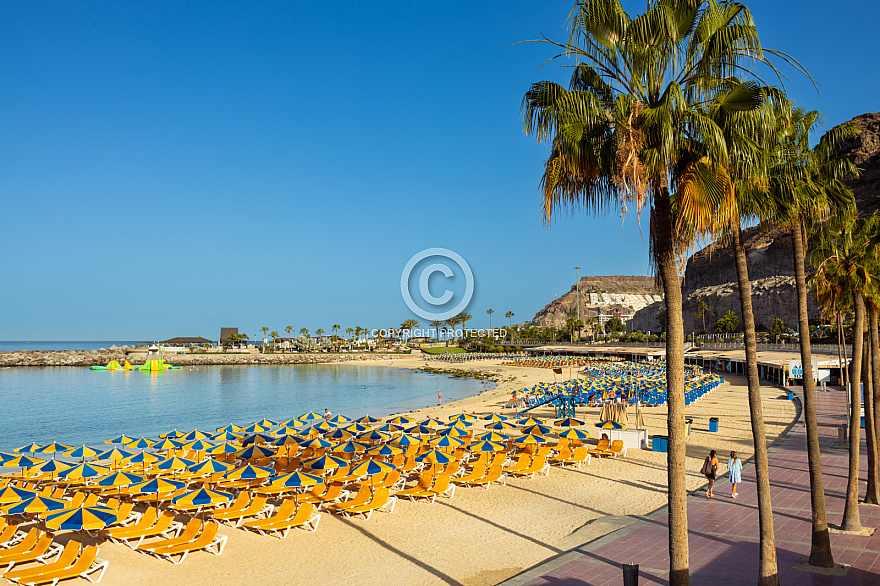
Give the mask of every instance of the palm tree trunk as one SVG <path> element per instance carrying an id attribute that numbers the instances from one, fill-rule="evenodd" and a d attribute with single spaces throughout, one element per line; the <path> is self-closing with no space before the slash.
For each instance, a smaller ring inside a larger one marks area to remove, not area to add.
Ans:
<path id="1" fill-rule="evenodd" d="M 837 313 L 838 335 L 838 351 L 839 359 L 838 363 L 840 367 L 840 381 L 845 390 L 847 387 L 847 367 L 845 341 L 843 335 L 843 325 L 840 312 Z"/>
<path id="2" fill-rule="evenodd" d="M 667 311 L 666 364 L 669 444 L 667 462 L 668 486 L 668 516 L 670 569 L 669 580 L 670 586 L 689 586 L 689 555 L 685 467 L 686 447 L 685 424 L 684 369 L 684 332 L 681 287 L 674 241 L 675 235 L 670 196 L 667 187 L 657 185 L 655 189 L 654 206 L 651 219 L 652 247 L 663 286 Z"/>
<path id="3" fill-rule="evenodd" d="M 861 380 L 861 376 L 865 314 L 864 300 L 860 292 L 853 290 L 852 295 L 854 307 L 853 348 L 850 376 L 849 449 L 849 468 L 846 497 L 843 519 L 841 526 L 841 531 L 861 531 L 858 494 L 859 494 L 859 461 L 861 393 L 858 386 Z"/>
<path id="4" fill-rule="evenodd" d="M 759 566 L 759 586 L 778 586 L 779 582 L 776 547 L 772 511 L 766 438 L 760 389 L 755 328 L 746 255 L 737 218 L 732 231 L 742 314 L 747 371 L 749 408 L 754 446 L 759 519 L 759 541 L 760 545 Z"/>
<path id="5" fill-rule="evenodd" d="M 880 333 L 878 333 L 878 320 L 880 320 L 880 309 L 872 304 L 869 314 L 869 323 L 871 346 L 872 380 L 872 416 L 874 439 L 875 464 L 874 471 L 874 484 L 877 488 L 873 496 L 879 500 L 873 503 L 877 505 L 880 500 L 880 480 L 880 439 L 877 432 L 877 425 L 880 420 Z M 866 494 L 866 502 L 870 502 L 868 498 Z"/>
<path id="6" fill-rule="evenodd" d="M 804 402 L 804 415 L 807 439 L 808 464 L 810 479 L 812 522 L 811 550 L 809 560 L 810 565 L 821 567 L 834 567 L 833 555 L 831 550 L 821 466 L 813 377 L 805 376 L 803 380 Z M 798 305 L 798 315 L 801 358 L 804 371 L 811 370 L 812 366 L 807 307 L 807 291 L 804 266 L 805 261 L 804 232 L 803 224 L 799 221 L 792 232 L 793 242 L 793 255 Z"/>
<path id="7" fill-rule="evenodd" d="M 880 492 L 878 492 L 878 477 L 876 431 L 873 404 L 873 395 L 872 391 L 873 381 L 876 376 L 873 366 L 873 347 L 876 343 L 873 328 L 869 326 L 867 334 L 868 345 L 864 352 L 863 365 L 863 372 L 865 407 L 865 423 L 867 458 L 867 484 L 864 502 L 871 504 L 880 504 Z M 871 317 L 876 311 L 872 303 L 868 312 Z"/>

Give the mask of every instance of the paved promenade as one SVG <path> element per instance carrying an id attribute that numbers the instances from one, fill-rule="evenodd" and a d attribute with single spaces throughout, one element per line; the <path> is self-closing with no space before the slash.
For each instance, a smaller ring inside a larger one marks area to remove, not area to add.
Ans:
<path id="1" fill-rule="evenodd" d="M 870 537 L 832 534 L 831 541 L 836 563 L 852 566 L 845 576 L 829 576 L 803 572 L 793 568 L 799 560 L 808 557 L 810 548 L 810 504 L 805 432 L 801 417 L 788 434 L 770 449 L 770 475 L 780 581 L 784 586 L 819 585 L 880 585 L 880 530 Z M 747 462 L 737 500 L 732 499 L 726 473 L 716 482 L 715 499 L 707 500 L 703 491 L 691 495 L 688 506 L 691 584 L 697 586 L 755 584 L 758 576 L 758 518 L 754 467 Z M 640 585 L 668 585 L 668 546 L 667 513 L 664 509 L 646 518 L 621 521 L 617 531 L 553 558 L 505 582 L 505 586 L 586 585 L 622 584 L 622 563 L 640 564 Z M 848 468 L 848 451 L 835 448 L 838 426 L 845 421 L 845 394 L 836 388 L 827 392 L 816 392 L 819 430 L 821 436 L 822 466 L 829 524 L 840 524 L 843 512 Z M 862 526 L 880 528 L 880 507 L 861 504 L 860 509 Z M 866 462 L 864 433 L 862 431 L 860 496 L 864 495 Z M 726 463 L 726 454 L 719 454 L 719 459 Z M 794 387 L 799 397 L 802 390 Z"/>

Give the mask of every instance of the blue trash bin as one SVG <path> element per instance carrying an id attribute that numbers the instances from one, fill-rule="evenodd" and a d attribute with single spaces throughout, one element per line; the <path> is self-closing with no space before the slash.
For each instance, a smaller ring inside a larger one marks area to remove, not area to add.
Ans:
<path id="1" fill-rule="evenodd" d="M 719 430 L 719 418 L 715 417 L 711 417 L 709 420 L 709 432 L 718 432 Z"/>
<path id="2" fill-rule="evenodd" d="M 790 391 L 788 393 L 788 399 L 790 400 L 794 400 L 794 393 Z"/>
<path id="3" fill-rule="evenodd" d="M 669 440 L 668 436 L 660 436 L 661 444 L 661 452 L 666 453 L 668 452 L 668 440 Z"/>
<path id="4" fill-rule="evenodd" d="M 653 452 L 662 452 L 662 441 L 661 436 L 657 435 L 653 435 L 651 443 Z"/>

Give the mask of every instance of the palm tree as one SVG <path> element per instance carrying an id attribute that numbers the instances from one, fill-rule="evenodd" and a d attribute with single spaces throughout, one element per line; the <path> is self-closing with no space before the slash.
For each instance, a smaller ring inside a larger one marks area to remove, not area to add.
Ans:
<path id="1" fill-rule="evenodd" d="M 724 169 L 729 156 L 719 127 L 699 109 L 721 91 L 727 78 L 746 72 L 739 64 L 745 59 L 767 63 L 765 55 L 777 52 L 762 50 L 749 10 L 740 4 L 698 0 L 650 0 L 646 12 L 632 20 L 617 0 L 580 0 L 572 11 L 569 42 L 553 43 L 563 50 L 559 56 L 577 59 L 569 90 L 551 82 L 534 83 L 523 99 L 525 132 L 553 145 L 542 177 L 544 218 L 548 224 L 559 208 L 580 206 L 600 216 L 613 209 L 623 215 L 651 203 L 651 257 L 663 285 L 668 317 L 666 346 L 669 448 L 668 459 L 670 585 L 689 584 L 685 467 L 684 382 L 684 340 L 678 259 L 683 255 L 695 233 L 707 233 L 730 220 L 717 212 L 729 194 L 729 179 Z M 697 221 L 690 232 L 681 231 L 677 215 L 691 213 Z"/>
<path id="2" fill-rule="evenodd" d="M 509 320 L 509 327 L 513 328 L 512 327 L 512 318 L 515 314 L 511 311 L 507 311 L 505 314 L 505 318 L 506 316 Z"/>
<path id="3" fill-rule="evenodd" d="M 873 444 L 874 464 L 872 471 L 870 452 L 868 461 L 869 465 L 868 478 L 865 502 L 872 504 L 880 504 L 880 433 L 877 428 L 880 423 L 880 382 L 880 333 L 878 333 L 878 317 L 880 317 L 880 297 L 876 286 L 871 288 L 867 299 L 868 311 L 869 347 L 871 351 L 871 381 L 872 393 L 867 393 L 868 385 L 865 386 L 866 410 L 866 436 L 868 427 L 869 417 L 874 438 Z M 877 275 L 876 260 L 874 273 Z M 867 402 L 870 397 L 870 408 Z M 867 448 L 871 449 L 870 441 Z"/>
<path id="4" fill-rule="evenodd" d="M 731 178 L 735 197 L 726 202 L 733 205 L 730 226 L 719 226 L 722 237 L 729 237 L 735 256 L 743 324 L 750 416 L 754 447 L 759 519 L 759 583 L 763 586 L 775 586 L 779 584 L 775 536 L 773 522 L 766 437 L 763 414 L 757 355 L 757 342 L 746 253 L 741 234 L 741 219 L 758 217 L 768 202 L 765 186 L 773 138 L 780 119 L 785 119 L 790 107 L 784 100 L 776 109 L 772 101 L 768 103 L 765 98 L 774 97 L 772 92 L 753 83 L 738 83 L 731 79 L 727 91 L 719 94 L 709 106 L 706 113 L 723 132 L 729 156 L 728 173 Z M 712 308 L 700 300 L 698 316 L 702 318 L 705 332 L 705 316 Z"/>
<path id="5" fill-rule="evenodd" d="M 355 329 L 350 327 L 349 327 L 345 329 L 346 336 L 349 343 L 348 344 L 349 349 L 351 349 L 351 339 L 352 335 L 355 331 Z"/>
<path id="6" fill-rule="evenodd" d="M 267 327 L 265 326 L 261 328 L 262 334 L 263 332 L 263 337 L 264 341 L 266 341 L 268 334 L 268 332 L 271 330 Z"/>
<path id="7" fill-rule="evenodd" d="M 590 339 L 591 343 L 595 341 L 595 329 L 598 322 L 597 318 L 588 317 L 583 320 L 584 324 L 584 327 L 589 328 L 590 332 Z"/>
<path id="8" fill-rule="evenodd" d="M 290 326 L 285 327 L 285 331 L 287 332 L 289 341 L 292 341 L 292 331 L 294 330 L 293 326 L 292 326 L 288 325 Z"/>
<path id="9" fill-rule="evenodd" d="M 698 312 L 695 313 L 695 317 L 698 317 L 702 319 L 702 332 L 706 332 L 705 318 L 707 314 L 712 312 L 712 307 L 707 304 L 704 300 L 700 300 L 698 307 Z"/>
<path id="10" fill-rule="evenodd" d="M 456 337 L 455 332 L 456 327 L 460 321 L 460 316 L 453 316 L 444 321 L 446 325 L 451 331 L 451 336 L 454 341 Z M 447 336 L 446 342 L 448 347 L 449 341 L 449 336 Z"/>
<path id="11" fill-rule="evenodd" d="M 444 324 L 443 320 L 432 320 L 429 325 L 435 330 L 438 343 L 440 340 L 441 330 Z"/>
<path id="12" fill-rule="evenodd" d="M 270 332 L 269 336 L 272 342 L 273 347 L 273 351 L 277 345 L 277 341 L 280 336 L 279 332 L 275 331 L 271 331 L 273 332 Z"/>
<path id="13" fill-rule="evenodd" d="M 414 319 L 410 318 L 401 323 L 401 330 L 407 332 L 406 335 L 407 338 L 411 337 L 413 333 L 413 330 L 420 327 L 420 322 Z"/>
<path id="14" fill-rule="evenodd" d="M 489 316 L 489 329 L 493 328 L 492 327 L 491 322 L 492 314 L 494 313 L 494 309 L 490 309 L 492 308 L 488 309 L 487 308 L 486 312 Z"/>
<path id="15" fill-rule="evenodd" d="M 325 332 L 322 328 L 318 328 L 316 331 L 316 334 L 317 338 L 321 338 L 324 334 Z"/>
<path id="16" fill-rule="evenodd" d="M 458 323 L 462 323 L 462 329 L 467 329 L 466 327 L 467 321 L 473 319 L 473 316 L 467 312 L 463 312 L 458 315 Z"/>
<path id="17" fill-rule="evenodd" d="M 301 336 L 309 337 L 309 331 L 307 328 L 303 327 L 304 328 L 301 328 L 299 332 Z"/>
<path id="18" fill-rule="evenodd" d="M 565 329 L 569 332 L 571 341 L 573 344 L 575 332 L 582 328 L 584 324 L 584 322 L 573 317 L 569 317 L 565 324 Z"/>
<path id="19" fill-rule="evenodd" d="M 857 218 L 855 208 L 842 210 L 818 234 L 818 242 L 811 254 L 811 261 L 816 268 L 814 279 L 819 282 L 832 280 L 841 290 L 850 292 L 854 312 L 852 351 L 852 360 L 850 368 L 850 402 L 849 425 L 851 431 L 849 445 L 849 472 L 843 520 L 840 528 L 845 531 L 858 531 L 862 529 L 859 510 L 859 460 L 861 395 L 858 385 L 862 378 L 866 310 L 864 296 L 865 291 L 872 287 L 874 277 L 871 273 L 880 239 L 880 218 L 873 216 L 867 219 Z M 874 442 L 872 430 L 866 427 L 869 444 Z M 864 389 L 866 397 L 870 392 L 869 379 Z M 876 492 L 877 488 L 875 483 L 872 488 Z M 871 446 L 872 457 L 875 446 Z"/>
<path id="20" fill-rule="evenodd" d="M 824 135 L 814 150 L 809 147 L 809 137 L 820 116 L 816 111 L 808 112 L 800 108 L 793 110 L 790 124 L 782 137 L 778 156 L 779 160 L 770 170 L 769 192 L 773 199 L 773 208 L 767 211 L 770 221 L 791 230 L 793 242 L 793 258 L 798 306 L 799 339 L 802 365 L 808 370 L 812 365 L 807 306 L 807 290 L 805 272 L 805 241 L 809 226 L 827 216 L 832 207 L 844 207 L 853 205 L 852 193 L 839 182 L 841 178 L 851 175 L 855 171 L 851 163 L 832 160 L 833 151 L 842 139 L 852 134 L 852 129 L 846 125 L 833 129 Z M 811 492 L 812 524 L 811 551 L 808 564 L 820 567 L 834 567 L 827 520 L 813 382 L 812 376 L 805 376 L 803 380 L 804 414 Z"/>

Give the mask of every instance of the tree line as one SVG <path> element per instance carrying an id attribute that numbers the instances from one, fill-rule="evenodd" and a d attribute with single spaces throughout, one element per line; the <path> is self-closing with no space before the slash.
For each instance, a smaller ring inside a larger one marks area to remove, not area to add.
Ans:
<path id="1" fill-rule="evenodd" d="M 816 270 L 810 280 L 815 294 L 841 314 L 850 308 L 854 317 L 851 380 L 873 383 L 873 401 L 880 386 L 877 327 L 878 310 L 873 305 L 877 249 L 875 220 L 858 218 L 851 191 L 842 183 L 858 174 L 851 162 L 834 157 L 840 143 L 856 131 L 848 124 L 827 131 L 813 148 L 809 138 L 821 121 L 820 113 L 796 106 L 784 92 L 782 66 L 810 76 L 791 55 L 762 46 L 751 12 L 745 4 L 710 0 L 650 0 L 645 12 L 631 17 L 617 0 L 583 0 L 576 3 L 568 21 L 568 40 L 537 39 L 558 49 L 552 60 L 566 60 L 572 73 L 567 87 L 548 80 L 532 84 L 521 101 L 525 133 L 550 146 L 540 183 L 545 222 L 576 209 L 617 222 L 623 216 L 648 214 L 650 260 L 663 289 L 665 302 L 668 409 L 668 509 L 670 585 L 689 585 L 684 376 L 684 331 L 680 270 L 688 250 L 707 239 L 731 243 L 735 256 L 748 379 L 748 401 L 755 455 L 759 522 L 759 584 L 778 585 L 779 579 L 757 358 L 756 333 L 742 227 L 751 223 L 781 226 L 792 234 L 801 359 L 804 365 L 811 364 L 805 263 L 808 253 Z M 807 438 L 812 514 L 810 565 L 822 567 L 834 566 L 825 504 L 812 376 L 804 379 L 804 414 Z M 859 393 L 855 383 L 851 387 L 849 486 L 842 529 L 859 529 L 858 500 Z M 869 502 L 877 502 L 876 442 L 872 421 L 868 424 Z M 876 401 L 866 407 L 866 420 L 872 420 Z M 865 336 L 871 340 L 871 353 L 862 351 Z"/>

